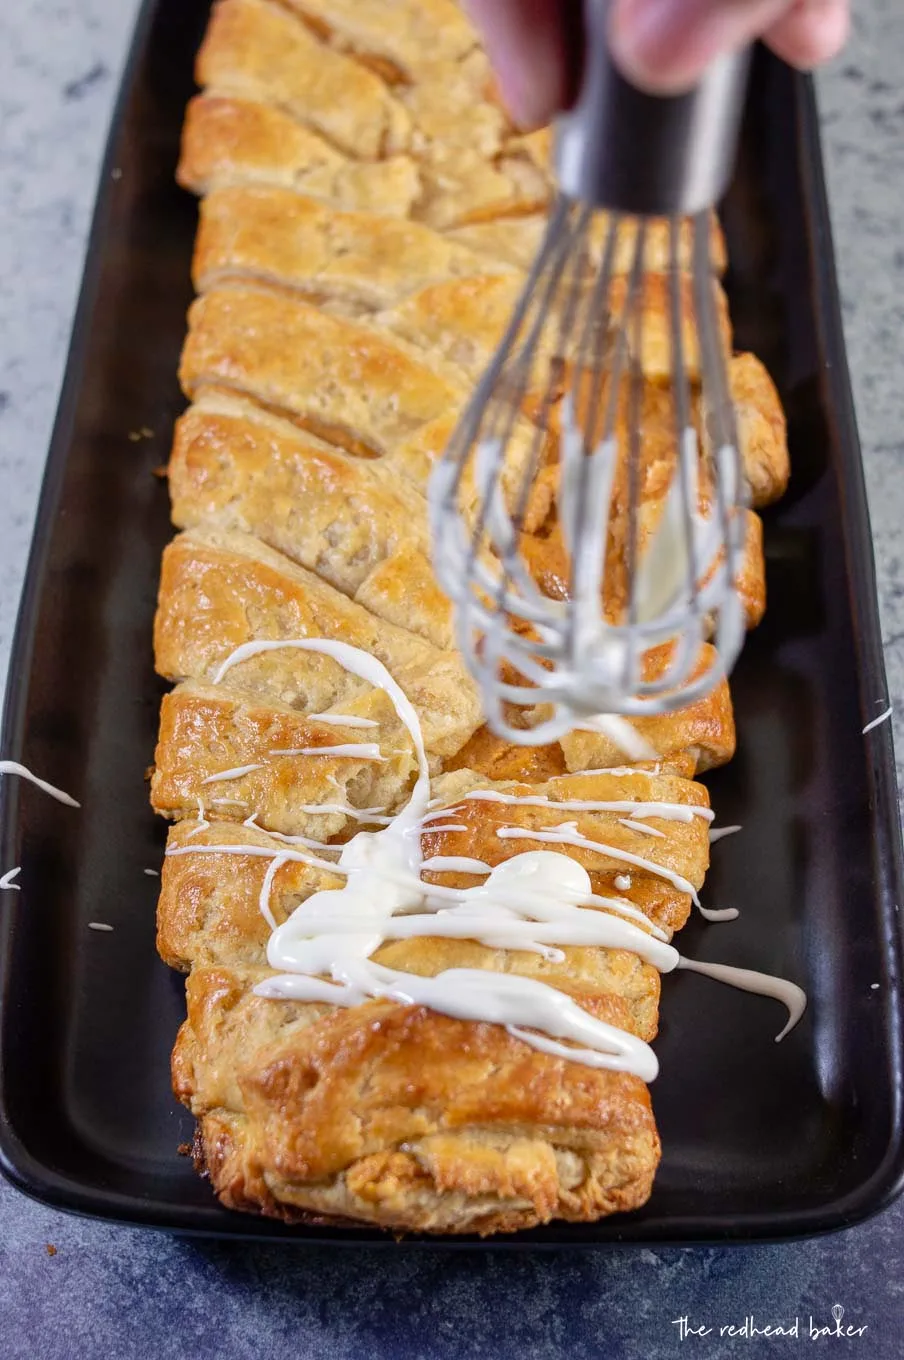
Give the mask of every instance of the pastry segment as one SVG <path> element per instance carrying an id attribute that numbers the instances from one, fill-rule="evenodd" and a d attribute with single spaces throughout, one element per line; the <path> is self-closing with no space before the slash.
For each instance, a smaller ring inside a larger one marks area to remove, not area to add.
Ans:
<path id="1" fill-rule="evenodd" d="M 285 189 L 238 187 L 214 191 L 203 201 L 194 259 L 194 283 L 202 293 L 233 277 L 288 287 L 311 299 L 342 303 L 348 309 L 373 310 L 390 305 L 432 282 L 474 274 L 486 264 L 477 254 L 417 223 L 374 213 L 342 212 Z M 496 269 L 507 273 L 508 267 L 500 264 Z"/>
<path id="2" fill-rule="evenodd" d="M 280 5 L 264 0 L 218 0 L 212 11 L 210 24 L 196 63 L 198 84 L 219 94 L 269 104 L 285 110 L 351 156 L 373 159 L 406 149 L 410 136 L 410 118 L 382 80 L 357 62 L 322 43 Z"/>
<path id="3" fill-rule="evenodd" d="M 289 647 L 263 651 L 244 659 L 217 680 L 223 666 L 237 649 L 249 643 L 324 638 L 350 643 L 380 659 L 403 688 L 419 715 L 427 751 L 444 757 L 458 750 L 483 721 L 475 687 L 458 653 L 437 648 L 420 636 L 389 623 L 251 537 L 208 530 L 177 537 L 164 554 L 155 629 L 155 659 L 158 672 L 169 679 L 216 683 L 259 700 L 279 702 L 306 713 L 324 712 L 362 691 L 362 684 L 329 657 Z"/>
<path id="4" fill-rule="evenodd" d="M 403 218 L 408 217 L 423 191 L 418 165 L 406 154 L 375 161 L 361 161 L 352 158 L 278 108 L 244 99 L 208 94 L 195 97 L 187 107 L 177 177 L 180 184 L 198 194 L 241 185 L 268 185 L 294 190 L 313 199 L 345 209 L 365 210 Z"/>

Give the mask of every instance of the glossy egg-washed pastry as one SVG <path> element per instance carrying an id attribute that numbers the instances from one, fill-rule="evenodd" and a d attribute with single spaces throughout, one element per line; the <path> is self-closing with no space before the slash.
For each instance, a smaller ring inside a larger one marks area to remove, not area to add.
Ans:
<path id="1" fill-rule="evenodd" d="M 196 1162 L 225 1206 L 300 1222 L 370 1223 L 393 1229 L 485 1234 L 636 1209 L 648 1198 L 661 1150 L 646 1083 L 636 1072 L 574 1061 L 521 1029 L 373 994 L 352 1005 L 274 995 L 267 948 L 301 902 L 345 881 L 332 870 L 336 845 L 390 823 L 420 789 L 432 811 L 414 825 L 431 891 L 468 889 L 524 851 L 552 845 L 585 873 L 595 899 L 582 920 L 629 920 L 639 948 L 583 943 L 531 950 L 462 934 L 383 936 L 370 961 L 427 986 L 449 968 L 546 984 L 589 1016 L 645 1044 L 656 1035 L 661 971 L 649 958 L 684 924 L 709 863 L 709 796 L 695 775 L 732 757 L 735 727 L 726 684 L 685 710 L 636 723 L 645 759 L 629 767 L 616 731 L 577 730 L 549 747 L 509 746 L 485 728 L 476 689 L 455 648 L 451 613 L 430 569 L 426 480 L 523 281 L 551 194 L 548 132 L 522 135 L 508 122 L 474 32 L 455 0 L 219 0 L 197 61 L 200 92 L 187 109 L 178 179 L 203 197 L 181 380 L 191 404 L 177 424 L 168 476 L 177 535 L 164 556 L 155 634 L 156 668 L 175 686 L 164 700 L 151 789 L 154 809 L 172 821 L 159 901 L 158 946 L 166 962 L 187 973 L 187 1016 L 173 1051 L 174 1090 L 197 1117 Z M 652 532 L 675 463 L 664 383 L 669 376 L 662 271 L 668 263 L 664 225 L 652 223 L 646 257 L 642 532 Z M 753 355 L 734 355 L 729 372 L 754 507 L 780 496 L 788 474 L 783 414 L 770 379 Z M 565 590 L 552 452 L 529 507 L 523 548 L 549 591 Z M 765 607 L 760 523 L 750 510 L 742 590 L 751 625 Z M 617 311 L 632 253 L 630 225 L 620 234 L 610 309 Z M 516 438 L 529 445 L 536 415 L 528 392 Z M 342 663 L 352 647 L 390 679 Z M 724 268 L 724 243 L 713 221 L 713 267 Z M 392 681 L 410 702 L 410 714 L 388 692 Z M 731 324 L 722 298 L 721 327 L 727 351 Z"/>

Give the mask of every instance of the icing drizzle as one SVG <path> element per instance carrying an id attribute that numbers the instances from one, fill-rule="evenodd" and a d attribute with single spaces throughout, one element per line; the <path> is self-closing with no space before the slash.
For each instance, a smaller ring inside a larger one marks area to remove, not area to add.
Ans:
<path id="1" fill-rule="evenodd" d="M 802 1015 L 807 997 L 795 984 L 747 970 L 684 959 L 660 931 L 626 898 L 594 895 L 588 871 L 563 852 L 532 848 L 495 866 L 466 856 L 444 855 L 423 859 L 420 835 L 437 819 L 450 816 L 467 801 L 523 803 L 569 811 L 597 810 L 631 815 L 619 818 L 630 830 L 661 836 L 645 819 L 712 821 L 710 809 L 695 805 L 627 801 L 565 800 L 478 789 L 431 813 L 429 770 L 418 716 L 404 692 L 377 658 L 346 643 L 323 639 L 247 642 L 225 659 L 214 677 L 218 682 L 232 667 L 261 652 L 286 648 L 319 652 L 386 693 L 412 740 L 419 770 L 407 804 L 379 830 L 360 830 L 343 845 L 329 845 L 304 837 L 267 834 L 287 846 L 279 850 L 244 844 L 171 847 L 167 854 L 216 853 L 269 858 L 258 905 L 271 930 L 266 957 L 275 974 L 253 988 L 259 996 L 355 1006 L 368 998 L 385 997 L 464 1019 L 502 1024 L 513 1036 L 542 1051 L 589 1065 L 630 1072 L 650 1082 L 659 1070 L 654 1052 L 643 1040 L 595 1018 L 550 983 L 488 969 L 452 968 L 429 978 L 385 967 L 373 957 L 386 941 L 428 936 L 475 940 L 490 949 L 531 951 L 554 963 L 565 960 L 561 946 L 597 946 L 631 951 L 663 973 L 682 967 L 783 1001 L 790 1015 L 781 1039 Z M 544 829 L 501 826 L 495 833 L 501 839 L 573 845 L 663 878 L 700 905 L 693 883 L 664 865 L 581 835 L 575 821 Z M 279 869 L 294 860 L 334 875 L 341 884 L 314 892 L 279 925 L 269 903 Z M 465 889 L 423 882 L 423 870 L 481 876 L 484 882 Z M 366 812 L 326 803 L 303 808 L 311 812 L 342 812 L 364 820 Z M 310 754 L 339 753 L 350 748 L 313 748 Z M 617 875 L 617 888 L 630 887 L 630 875 Z M 625 768 L 599 773 L 644 774 Z"/>

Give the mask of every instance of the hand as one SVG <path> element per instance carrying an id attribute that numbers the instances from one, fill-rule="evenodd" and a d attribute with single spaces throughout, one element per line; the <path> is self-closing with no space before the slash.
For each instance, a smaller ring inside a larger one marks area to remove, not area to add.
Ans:
<path id="1" fill-rule="evenodd" d="M 776 53 L 795 66 L 806 69 L 828 60 L 844 46 L 849 26 L 849 0 L 612 0 L 610 31 L 611 51 L 623 73 L 639 87 L 660 93 L 676 93 L 690 87 L 715 56 L 742 46 L 761 36 Z M 482 32 L 509 109 L 518 122 L 529 127 L 543 124 L 572 100 L 579 63 L 577 50 L 582 0 L 465 0 L 466 7 Z"/>

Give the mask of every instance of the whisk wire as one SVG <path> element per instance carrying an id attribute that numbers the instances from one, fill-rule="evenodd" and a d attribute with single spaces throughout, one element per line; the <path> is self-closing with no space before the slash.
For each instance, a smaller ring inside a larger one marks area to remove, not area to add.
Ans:
<path id="1" fill-rule="evenodd" d="M 623 217 L 610 214 L 601 224 L 586 205 L 559 196 L 538 256 L 501 344 L 433 477 L 430 494 L 438 577 L 456 604 L 457 640 L 483 690 L 487 719 L 494 730 L 519 745 L 558 739 L 581 718 L 593 730 L 633 732 L 624 719 L 689 704 L 722 674 L 721 661 L 700 669 L 701 649 L 714 619 L 718 650 L 730 660 L 743 628 L 742 609 L 725 595 L 737 582 L 740 468 L 709 256 L 708 216 L 692 223 L 692 301 L 697 328 L 702 397 L 711 433 L 701 448 L 697 440 L 686 334 L 688 290 L 682 270 L 685 237 L 678 222 L 669 224 L 664 316 L 676 455 L 655 528 L 647 532 L 646 404 L 647 222 L 638 219 L 625 275 Z M 543 528 L 547 490 L 531 506 L 533 489 L 548 460 L 550 431 L 559 432 L 558 485 L 554 500 L 567 568 L 561 599 L 555 581 L 536 574 L 524 555 L 528 537 Z M 669 646 L 652 670 L 645 665 L 652 648 Z M 700 461 L 707 459 L 706 496 L 701 504 Z"/>

